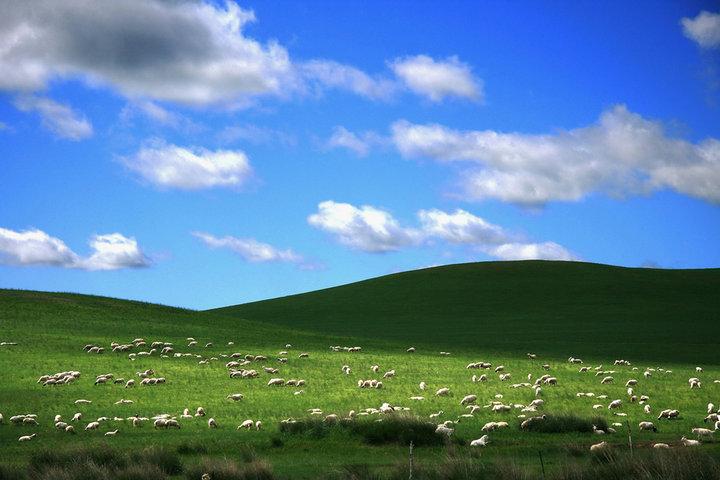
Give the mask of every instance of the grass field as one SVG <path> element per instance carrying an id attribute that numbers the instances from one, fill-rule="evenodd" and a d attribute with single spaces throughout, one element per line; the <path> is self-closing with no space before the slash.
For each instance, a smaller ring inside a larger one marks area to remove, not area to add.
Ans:
<path id="1" fill-rule="evenodd" d="M 333 473 L 352 479 L 348 471 L 389 472 L 407 463 L 408 446 L 396 444 L 374 445 L 338 426 L 321 434 L 280 432 L 282 419 L 307 419 L 311 407 L 342 416 L 387 402 L 411 409 L 406 414 L 428 420 L 431 413 L 444 412 L 436 421 L 455 420 L 469 411 L 458 404 L 464 395 L 475 394 L 481 407 L 494 401 L 525 406 L 536 397 L 532 389 L 511 386 L 548 373 L 558 378 L 558 386 L 543 386 L 541 413 L 604 417 L 608 424 L 621 423 L 616 434 L 600 436 L 590 433 L 539 433 L 519 431 L 519 407 L 507 413 L 493 413 L 486 407 L 455 425 L 454 444 L 416 447 L 413 458 L 418 469 L 458 455 L 480 462 L 510 462 L 539 476 L 541 451 L 548 474 L 561 471 L 568 462 L 591 463 L 588 446 L 605 439 L 620 452 L 627 449 L 627 420 L 631 427 L 636 450 L 648 450 L 651 442 L 677 443 L 693 427 L 703 427 L 708 402 L 720 403 L 720 356 L 713 333 L 717 317 L 720 270 L 672 271 L 621 269 L 596 265 L 525 262 L 457 266 L 406 273 L 300 296 L 209 312 L 199 312 L 128 301 L 79 295 L 0 290 L 0 341 L 19 345 L 0 347 L 0 411 L 6 418 L 0 429 L 0 460 L 4 465 L 25 465 L 32 457 L 50 449 L 111 446 L 129 452 L 154 444 L 178 453 L 187 473 L 208 457 L 264 459 L 279 478 L 316 478 Z M 135 429 L 128 420 L 103 422 L 98 431 L 83 431 L 84 425 L 100 417 L 154 416 L 165 413 L 179 417 L 184 408 L 205 407 L 207 418 L 180 419 L 181 430 L 156 430 L 150 421 Z M 135 338 L 174 343 L 175 353 L 193 353 L 183 357 L 139 356 L 109 352 L 110 342 L 128 343 Z M 225 364 L 233 352 L 267 355 L 268 360 L 248 366 L 261 372 L 257 379 L 230 379 Z M 108 373 L 127 379 L 150 367 L 168 382 L 154 386 L 93 385 L 96 375 Z M 73 384 L 43 387 L 35 381 L 42 375 L 69 370 L 81 371 L 80 379 Z M 508 421 L 509 428 L 490 433 L 491 444 L 481 449 L 468 447 L 469 441 L 482 436 L 481 428 L 487 421 Z M 579 374 L 579 365 L 568 364 L 569 356 L 583 357 L 585 366 L 613 370 L 614 384 L 602 385 L 594 370 Z M 53 417 L 58 414 L 68 421 L 77 411 L 83 414 L 76 436 L 54 429 Z M 624 382 L 637 378 L 636 395 L 649 395 L 652 414 L 644 414 L 642 405 L 629 402 Z M 503 366 L 513 377 L 503 383 L 493 370 L 467 370 L 466 364 L 481 361 Z M 384 389 L 359 389 L 356 380 L 378 378 L 393 368 L 397 376 L 384 380 Z M 39 426 L 9 426 L 10 415 L 37 413 Z M 271 377 L 305 379 L 304 387 L 268 387 Z M 246 418 L 264 422 L 261 431 L 235 429 Z M 659 410 L 677 408 L 681 414 L 678 420 L 656 420 Z M 644 420 L 654 421 L 659 432 L 638 432 L 637 423 Z M 623 399 L 622 418 L 605 407 L 613 399 Z M 719 457 L 720 443 L 706 442 L 698 449 Z M 102 355 L 84 353 L 85 344 L 99 344 L 108 350 Z M 329 345 L 362 346 L 361 352 L 331 351 Z M 701 378 L 702 389 L 688 389 L 688 377 Z M 435 397 L 435 390 L 448 386 L 450 397 Z M 488 382 L 472 383 L 471 376 L 486 373 Z M 619 357 L 632 361 L 633 366 L 612 366 Z M 37 433 L 33 441 L 19 443 L 18 436 Z M 286 365 L 276 361 L 281 350 L 288 350 Z M 225 397 L 241 392 L 245 399 L 234 403 Z M 208 429 L 207 417 L 216 418 L 219 429 Z M 263 373 L 262 366 L 278 367 L 278 374 Z M 186 337 L 194 337 L 200 345 L 188 348 Z M 595 398 L 577 397 L 576 392 L 594 392 Z M 648 367 L 657 369 L 646 380 L 642 374 Z M 352 367 L 349 376 L 340 372 L 343 364 Z M 382 415 L 371 415 L 356 421 L 374 421 Z M 81 398 L 93 401 L 88 405 L 74 405 Z M 105 432 L 117 429 L 117 437 L 104 437 Z M 133 400 L 133 404 L 115 405 L 119 399 Z M 417 386 L 422 380 L 429 385 L 424 393 Z M 410 344 L 418 348 L 414 354 L 404 351 Z M 531 351 L 539 356 L 532 361 L 524 354 Z M 380 373 L 369 370 L 376 363 Z"/>

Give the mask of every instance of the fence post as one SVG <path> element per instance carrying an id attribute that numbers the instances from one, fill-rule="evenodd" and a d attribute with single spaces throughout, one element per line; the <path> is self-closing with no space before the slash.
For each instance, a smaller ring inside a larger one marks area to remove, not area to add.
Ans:
<path id="1" fill-rule="evenodd" d="M 409 480 L 412 480 L 413 478 L 413 443 L 411 440 L 409 448 Z"/>
<path id="2" fill-rule="evenodd" d="M 626 420 L 626 423 L 628 431 L 628 440 L 631 456 L 633 456 L 633 446 L 632 441 L 631 430 L 629 420 Z"/>
<path id="3" fill-rule="evenodd" d="M 545 479 L 545 471 L 543 459 L 541 451 L 538 451 L 539 456 L 541 465 L 542 476 L 543 480 Z"/>

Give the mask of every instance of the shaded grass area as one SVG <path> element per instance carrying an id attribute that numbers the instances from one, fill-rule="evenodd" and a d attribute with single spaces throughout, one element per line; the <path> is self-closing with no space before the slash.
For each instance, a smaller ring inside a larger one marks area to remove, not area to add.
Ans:
<path id="1" fill-rule="evenodd" d="M 603 357 L 609 352 L 634 359 L 720 363 L 720 350 L 712 347 L 713 340 L 694 333 L 711 330 L 720 317 L 720 269 L 674 270 L 627 268 L 577 262 L 518 261 L 458 264 L 399 273 L 323 290 L 213 310 L 226 315 L 311 331 L 367 338 L 371 332 L 381 332 L 383 338 L 451 351 L 484 349 L 524 355 L 528 351 L 549 355 L 568 355 L 569 350 L 588 357 Z"/>
<path id="2" fill-rule="evenodd" d="M 690 448 L 677 448 L 670 450 L 649 449 L 637 451 L 632 455 L 626 451 L 609 450 L 596 454 L 585 451 L 584 459 L 568 459 L 558 467 L 544 474 L 536 470 L 507 460 L 486 459 L 480 450 L 465 451 L 449 447 L 443 457 L 431 462 L 413 463 L 411 477 L 415 480 L 534 480 L 542 478 L 550 480 L 720 480 L 720 459 L 701 450 Z M 69 449 L 51 452 L 45 451 L 36 453 L 26 465 L 12 467 L 0 465 L 0 480 L 164 480 L 172 478 L 199 479 L 206 473 L 213 480 L 273 480 L 286 477 L 276 475 L 268 461 L 247 453 L 239 459 L 202 457 L 198 461 L 183 465 L 177 453 L 157 448 L 149 448 L 129 453 L 107 447 L 97 449 Z M 387 468 L 377 468 L 365 463 L 346 464 L 316 477 L 328 480 L 403 480 L 409 478 L 411 468 L 408 461 L 395 463 Z"/>
<path id="3" fill-rule="evenodd" d="M 340 419 L 331 423 L 319 418 L 302 419 L 291 423 L 281 423 L 280 432 L 293 435 L 305 435 L 315 438 L 322 438 L 334 432 L 342 431 L 361 437 L 365 443 L 372 445 L 380 445 L 393 443 L 400 445 L 408 445 L 412 442 L 415 446 L 434 446 L 443 445 L 447 440 L 447 436 L 434 433 L 437 425 L 416 417 L 403 415 L 385 417 L 381 421 Z"/>
<path id="4" fill-rule="evenodd" d="M 594 426 L 603 431 L 607 431 L 608 427 L 607 419 L 597 416 L 589 418 L 571 414 L 546 414 L 544 420 L 529 423 L 527 430 L 531 432 L 546 433 L 592 433 Z"/>

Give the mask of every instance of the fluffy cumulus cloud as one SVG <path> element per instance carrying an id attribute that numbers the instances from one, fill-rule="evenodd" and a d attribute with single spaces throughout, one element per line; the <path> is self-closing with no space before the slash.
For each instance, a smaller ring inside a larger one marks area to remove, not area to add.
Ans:
<path id="1" fill-rule="evenodd" d="M 48 98 L 30 95 L 19 96 L 15 101 L 15 106 L 20 110 L 26 112 L 34 112 L 40 115 L 42 121 L 42 125 L 57 136 L 61 138 L 77 141 L 93 136 L 93 128 L 91 123 L 83 116 L 74 111 L 71 107 L 59 103 Z"/>
<path id="2" fill-rule="evenodd" d="M 150 262 L 138 245 L 136 239 L 126 237 L 118 233 L 102 235 L 94 235 L 89 242 L 91 253 L 88 257 L 82 257 L 74 252 L 61 240 L 37 229 L 22 231 L 16 231 L 0 228 L 0 264 L 19 266 L 53 266 L 89 270 L 114 270 L 126 268 L 138 268 L 150 266 Z"/>
<path id="3" fill-rule="evenodd" d="M 291 65 L 287 51 L 276 43 L 263 44 L 244 35 L 243 28 L 255 19 L 253 12 L 241 9 L 232 1 L 219 6 L 204 2 L 145 0 L 69 0 L 58 2 L 51 0 L 26 1 L 22 0 L 7 0 L 0 22 L 0 70 L 0 89 L 16 91 L 32 91 L 42 89 L 54 78 L 80 78 L 93 85 L 102 84 L 111 85 L 127 96 L 152 98 L 190 104 L 205 104 L 235 99 L 244 96 L 279 92 L 291 73 Z"/>
<path id="4" fill-rule="evenodd" d="M 252 170 L 248 158 L 242 151 L 234 150 L 221 150 L 211 151 L 201 148 L 185 148 L 163 142 L 159 140 L 152 140 L 132 156 L 122 158 L 122 162 L 131 170 L 138 174 L 144 180 L 161 187 L 189 190 L 195 190 L 219 187 L 238 187 L 244 184 L 252 174 Z"/>
<path id="5" fill-rule="evenodd" d="M 681 23 L 685 36 L 694 41 L 701 47 L 709 49 L 716 48 L 720 48 L 720 13 L 712 13 L 707 11 L 703 11 L 694 18 L 681 18 Z"/>
<path id="6" fill-rule="evenodd" d="M 370 206 L 363 206 L 357 207 L 347 203 L 340 203 L 332 201 L 323 201 L 318 206 L 318 212 L 308 217 L 308 224 L 331 234 L 341 243 L 354 249 L 374 253 L 393 251 L 412 244 L 416 242 L 418 234 L 414 230 L 401 227 L 391 214 L 384 210 Z"/>
<path id="7" fill-rule="evenodd" d="M 425 55 L 419 55 L 396 59 L 390 66 L 395 74 L 410 90 L 419 95 L 425 96 L 436 103 L 447 97 L 453 96 L 476 100 L 481 100 L 483 96 L 483 90 L 482 83 L 473 76 L 471 69 L 468 65 L 462 62 L 455 56 L 450 57 L 444 60 L 437 60 Z"/>
<path id="8" fill-rule="evenodd" d="M 650 192 L 666 188 L 714 203 L 720 203 L 720 141 L 711 138 L 695 143 L 669 137 L 664 132 L 661 123 L 647 120 L 620 105 L 603 112 L 596 124 L 582 128 L 543 135 L 486 131 L 458 131 L 437 124 L 421 125 L 400 121 L 392 126 L 393 143 L 402 155 L 409 158 L 429 158 L 442 162 L 458 162 L 468 166 L 462 174 L 460 195 L 469 200 L 495 199 L 525 205 L 542 205 L 551 201 L 575 201 L 596 192 L 617 196 Z"/>
<path id="9" fill-rule="evenodd" d="M 419 228 L 403 227 L 389 212 L 370 206 L 356 207 L 350 204 L 327 201 L 318 204 L 318 212 L 308 217 L 308 222 L 313 226 L 330 234 L 339 242 L 354 249 L 370 253 L 381 253 L 398 250 L 404 247 L 423 245 L 429 241 L 440 240 L 449 244 L 466 246 L 503 260 L 543 259 L 552 260 L 569 260 L 578 259 L 570 251 L 558 244 L 552 242 L 538 243 L 523 241 L 523 238 L 466 211 L 459 209 L 453 212 L 446 212 L 439 210 L 421 210 L 416 213 L 420 223 Z"/>

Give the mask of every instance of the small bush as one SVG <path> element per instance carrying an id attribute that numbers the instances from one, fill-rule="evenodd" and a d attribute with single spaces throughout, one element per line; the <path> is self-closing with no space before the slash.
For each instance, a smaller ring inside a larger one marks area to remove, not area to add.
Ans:
<path id="1" fill-rule="evenodd" d="M 195 442 L 191 443 L 185 442 L 177 446 L 176 450 L 178 454 L 184 455 L 197 454 L 204 454 L 208 453 L 208 449 L 204 444 Z"/>
<path id="2" fill-rule="evenodd" d="M 281 424 L 280 432 L 291 434 L 303 434 L 316 438 L 321 438 L 333 431 L 347 431 L 362 438 L 367 444 L 376 445 L 394 443 L 408 446 L 411 441 L 417 446 L 441 445 L 447 441 L 447 437 L 435 433 L 436 425 L 416 417 L 397 415 L 390 415 L 385 417 L 381 421 L 359 420 L 342 420 L 330 423 L 325 422 L 321 419 L 313 418 L 298 421 L 294 423 Z"/>
<path id="3" fill-rule="evenodd" d="M 565 414 L 559 415 L 547 414 L 545 421 L 536 421 L 529 424 L 527 430 L 540 433 L 569 433 L 573 432 L 582 433 L 589 433 L 593 431 L 593 425 L 602 430 L 607 430 L 608 426 L 607 422 L 604 418 L 600 417 L 585 418 L 570 414 Z"/>
<path id="4" fill-rule="evenodd" d="M 244 465 L 240 465 L 231 460 L 225 459 L 218 459 L 204 458 L 200 464 L 187 469 L 185 475 L 188 480 L 198 480 L 203 474 L 208 473 L 212 480 L 275 480 L 275 477 L 269 464 L 261 460 L 254 460 Z"/>
<path id="5" fill-rule="evenodd" d="M 167 475 L 176 475 L 182 472 L 182 463 L 177 453 L 164 448 L 154 447 L 150 447 L 138 452 L 136 452 L 131 455 L 134 464 L 143 464 L 155 466 Z"/>
<path id="6" fill-rule="evenodd" d="M 27 477 L 20 467 L 16 467 L 5 465 L 0 464 L 0 480 L 23 480 Z"/>
<path id="7" fill-rule="evenodd" d="M 270 446 L 273 448 L 280 448 L 284 446 L 284 442 L 280 437 L 274 436 L 270 438 Z"/>

